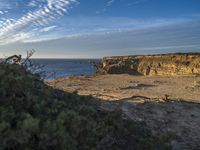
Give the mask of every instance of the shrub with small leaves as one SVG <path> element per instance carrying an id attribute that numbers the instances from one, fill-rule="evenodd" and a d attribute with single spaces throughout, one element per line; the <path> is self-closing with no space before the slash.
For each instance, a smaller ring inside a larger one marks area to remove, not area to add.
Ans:
<path id="1" fill-rule="evenodd" d="M 144 123 L 139 123 L 126 119 L 122 119 L 120 112 L 113 112 L 97 111 L 97 108 L 92 97 L 85 97 L 63 92 L 49 87 L 39 80 L 38 77 L 32 74 L 21 66 L 17 65 L 4 64 L 0 64 L 0 150 L 82 150 L 121 150 L 146 149 L 150 150 L 159 149 L 161 144 L 163 149 L 169 149 L 168 142 L 152 135 L 151 132 Z"/>

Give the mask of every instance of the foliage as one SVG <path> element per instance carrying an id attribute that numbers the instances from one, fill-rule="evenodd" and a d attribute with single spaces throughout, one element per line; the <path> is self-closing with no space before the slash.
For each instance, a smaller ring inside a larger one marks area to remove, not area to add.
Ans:
<path id="1" fill-rule="evenodd" d="M 0 150 L 30 150 L 34 149 L 41 150 L 96 150 L 94 149 L 103 150 L 118 150 L 122 149 L 126 150 L 141 149 L 160 149 L 162 144 L 162 149 L 166 149 L 169 148 L 167 142 L 169 141 L 160 140 L 152 135 L 151 131 L 147 129 L 146 125 L 143 123 L 134 122 L 127 119 L 122 119 L 120 112 L 106 112 L 98 109 L 97 105 L 95 105 L 95 101 L 90 97 L 83 97 L 53 89 L 43 83 L 38 76 L 32 74 L 21 66 L 17 65 L 5 64 L 1 63 L 0 66 Z"/>

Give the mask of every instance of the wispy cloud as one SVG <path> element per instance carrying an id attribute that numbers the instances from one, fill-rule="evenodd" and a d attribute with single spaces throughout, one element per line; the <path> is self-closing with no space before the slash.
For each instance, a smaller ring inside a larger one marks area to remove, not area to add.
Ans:
<path id="1" fill-rule="evenodd" d="M 55 57 L 66 58 L 70 55 L 73 57 L 80 57 L 84 58 L 93 57 L 101 57 L 111 55 L 128 55 L 139 54 L 162 53 L 177 52 L 190 51 L 188 50 L 200 52 L 200 43 L 199 45 L 200 37 L 200 21 L 198 20 L 196 21 L 190 21 L 175 23 L 176 24 L 171 23 L 167 25 L 162 24 L 157 26 L 151 26 L 150 24 L 148 28 L 133 29 L 127 30 L 94 33 L 85 35 L 76 35 L 69 37 L 60 38 L 45 40 L 40 40 L 30 41 L 25 42 L 21 43 L 10 44 L 6 46 L 2 47 L 2 49 L 15 49 L 19 54 L 29 48 L 37 48 L 38 52 L 38 57 Z M 23 36 L 29 36 L 27 35 L 20 35 Z"/>
<path id="2" fill-rule="evenodd" d="M 28 4 L 28 6 L 32 7 L 36 7 L 41 6 L 41 0 L 31 0 Z"/>
<path id="3" fill-rule="evenodd" d="M 58 26 L 51 26 L 43 28 L 39 31 L 42 32 L 47 32 L 52 30 L 56 28 Z"/>
<path id="4" fill-rule="evenodd" d="M 9 42 L 7 41 L 12 41 L 20 40 L 20 37 L 22 37 L 23 40 L 25 36 L 18 36 L 22 34 L 24 29 L 31 26 L 42 26 L 47 25 L 58 16 L 62 16 L 69 9 L 71 4 L 76 2 L 76 0 L 46 0 L 44 5 L 43 6 L 36 9 L 27 13 L 20 18 L 16 20 L 12 19 L 7 19 L 2 21 L 4 22 L 0 24 L 0 43 L 1 45 L 7 43 Z M 37 0 L 32 0 L 32 5 L 35 4 L 37 4 Z M 17 39 L 16 36 L 18 37 Z M 44 0 L 40 0 L 42 1 Z"/>
<path id="5" fill-rule="evenodd" d="M 4 15 L 5 14 L 9 12 L 7 10 L 1 11 L 0 9 L 0 15 Z"/>
<path id="6" fill-rule="evenodd" d="M 115 1 L 116 0 L 109 0 L 106 5 L 106 7 L 108 7 L 112 5 Z"/>
<path id="7" fill-rule="evenodd" d="M 133 1 L 127 4 L 127 6 L 130 6 L 137 5 L 141 3 L 148 1 L 146 0 L 133 0 Z"/>
<path id="8" fill-rule="evenodd" d="M 63 21 L 62 24 L 59 24 L 56 30 L 56 33 L 59 34 L 59 37 L 75 35 L 79 34 L 91 34 L 107 32 L 119 31 L 130 30 L 135 30 L 148 28 L 153 27 L 167 26 L 175 24 L 183 23 L 191 21 L 191 19 L 183 18 L 158 18 L 142 19 L 138 19 L 122 17 L 99 17 L 95 16 L 97 17 L 69 17 L 68 16 L 67 21 Z"/>
<path id="9" fill-rule="evenodd" d="M 115 0 L 108 0 L 104 7 L 100 10 L 98 10 L 97 9 L 96 14 L 99 14 L 103 12 L 106 12 L 108 8 L 112 6 L 115 2 Z"/>

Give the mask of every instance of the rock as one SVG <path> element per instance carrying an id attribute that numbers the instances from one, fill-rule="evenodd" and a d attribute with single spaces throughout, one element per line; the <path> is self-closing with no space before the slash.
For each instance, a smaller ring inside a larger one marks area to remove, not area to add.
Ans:
<path id="1" fill-rule="evenodd" d="M 103 58 L 102 63 L 98 69 L 97 73 L 104 74 L 121 74 L 126 73 L 136 75 L 152 76 L 157 75 L 163 76 L 166 75 L 199 75 L 200 73 L 200 53 L 183 53 L 181 54 L 171 54 L 155 55 L 133 56 L 119 56 L 107 57 Z"/>

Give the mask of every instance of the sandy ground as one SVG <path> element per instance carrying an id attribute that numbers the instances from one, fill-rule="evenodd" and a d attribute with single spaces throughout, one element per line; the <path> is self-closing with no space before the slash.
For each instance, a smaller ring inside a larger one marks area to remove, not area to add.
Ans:
<path id="1" fill-rule="evenodd" d="M 170 99 L 185 100 L 189 101 L 200 102 L 200 76 L 183 76 L 165 77 L 153 76 L 155 77 L 133 76 L 124 74 L 122 75 L 103 75 L 92 77 L 70 77 L 64 78 L 48 82 L 55 87 L 61 89 L 65 91 L 72 92 L 76 91 L 81 95 L 91 95 L 97 98 L 108 100 L 117 100 L 126 99 L 130 98 L 134 96 L 146 96 L 144 97 L 163 99 L 167 94 Z"/>
<path id="2" fill-rule="evenodd" d="M 169 135 L 173 135 L 173 139 L 171 142 L 174 150 L 193 150 L 200 149 L 200 80 L 200 76 L 187 76 L 161 77 L 157 76 L 151 77 L 124 75 L 102 75 L 91 77 L 68 77 L 51 81 L 47 83 L 56 88 L 69 92 L 74 92 L 83 95 L 90 95 L 101 100 L 101 108 L 105 110 L 111 111 L 115 109 L 119 109 L 123 111 L 124 117 L 130 118 L 130 119 L 144 122 L 153 130 L 154 134 Z"/>

